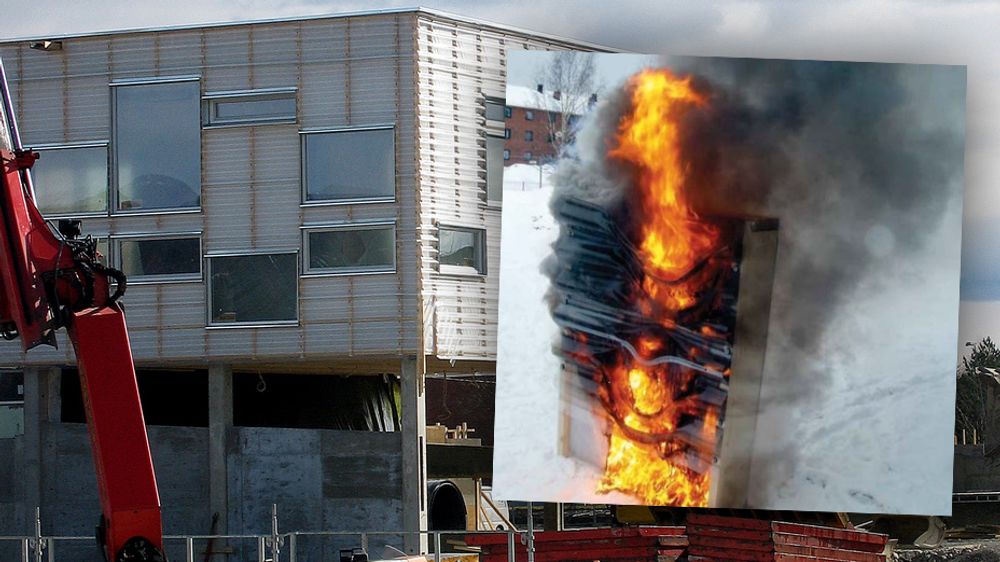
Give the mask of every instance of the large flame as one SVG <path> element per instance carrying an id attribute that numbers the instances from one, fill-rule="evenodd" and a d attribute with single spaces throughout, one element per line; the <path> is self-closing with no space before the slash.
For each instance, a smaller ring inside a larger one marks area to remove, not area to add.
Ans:
<path id="1" fill-rule="evenodd" d="M 665 326 L 672 326 L 677 314 L 695 303 L 705 277 L 691 271 L 720 247 L 719 227 L 699 219 L 688 202 L 687 170 L 679 146 L 681 120 L 685 112 L 708 103 L 692 86 L 690 78 L 680 78 L 663 69 L 641 71 L 630 79 L 631 107 L 620 123 L 615 143 L 608 155 L 635 167 L 636 194 L 640 208 L 637 244 L 644 267 L 643 291 L 656 303 L 656 314 Z M 679 384 L 678 370 L 667 365 L 651 367 L 626 354 L 618 365 L 609 366 L 604 376 L 608 384 L 598 395 L 613 418 L 605 475 L 597 491 L 618 490 L 632 495 L 649 505 L 707 506 L 710 482 L 709 472 L 697 473 L 686 468 L 657 436 L 675 431 L 683 404 L 672 401 Z M 719 412 L 710 407 L 703 414 L 703 438 L 714 439 Z M 658 341 L 641 338 L 633 344 L 641 356 L 656 356 Z M 649 313 L 653 305 L 642 306 Z"/>

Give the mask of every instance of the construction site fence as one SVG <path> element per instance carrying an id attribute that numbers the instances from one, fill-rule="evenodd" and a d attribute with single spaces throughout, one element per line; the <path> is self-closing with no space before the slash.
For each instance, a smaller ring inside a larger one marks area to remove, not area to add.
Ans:
<path id="1" fill-rule="evenodd" d="M 339 552 L 327 552 L 319 557 L 303 552 L 303 545 L 311 540 L 340 538 L 365 550 L 371 560 L 380 560 L 384 545 L 394 543 L 398 546 L 404 536 L 427 536 L 429 552 L 426 558 L 439 562 L 446 557 L 441 547 L 446 539 L 470 535 L 507 534 L 507 560 L 514 562 L 517 545 L 526 544 L 530 541 L 527 531 L 403 531 L 337 532 L 330 531 L 288 532 L 263 535 L 164 535 L 164 545 L 170 562 L 238 561 L 247 562 L 339 562 Z M 21 562 L 87 562 L 101 560 L 95 537 L 67 536 L 36 536 L 0 536 L 0 558 L 9 561 L 12 550 L 20 555 L 12 559 Z"/>

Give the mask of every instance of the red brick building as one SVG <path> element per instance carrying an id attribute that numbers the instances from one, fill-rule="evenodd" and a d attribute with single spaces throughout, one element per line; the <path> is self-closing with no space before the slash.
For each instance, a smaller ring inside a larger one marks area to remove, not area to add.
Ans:
<path id="1" fill-rule="evenodd" d="M 563 116 L 558 92 L 545 92 L 541 86 L 533 88 L 508 84 L 506 103 L 504 107 L 504 139 L 505 137 L 504 162 L 505 167 L 517 163 L 527 163 L 532 161 L 544 163 L 553 160 L 557 155 L 557 147 L 558 143 L 554 143 L 553 135 L 562 129 Z"/>

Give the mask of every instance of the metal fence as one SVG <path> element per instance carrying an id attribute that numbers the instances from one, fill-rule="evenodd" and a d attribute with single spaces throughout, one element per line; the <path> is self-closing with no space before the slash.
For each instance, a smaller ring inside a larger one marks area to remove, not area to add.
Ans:
<path id="1" fill-rule="evenodd" d="M 404 555 L 388 543 L 397 542 L 407 536 L 426 536 L 431 553 L 426 556 L 436 562 L 441 562 L 445 554 L 442 547 L 446 538 L 473 535 L 507 535 L 507 561 L 514 562 L 518 545 L 526 545 L 528 562 L 533 560 L 534 533 L 531 525 L 527 530 L 471 531 L 303 531 L 279 532 L 276 509 L 272 507 L 271 534 L 175 535 L 164 535 L 164 546 L 171 562 L 202 562 L 206 560 L 234 562 L 319 562 L 336 561 L 340 558 L 314 554 L 316 549 L 303 549 L 305 545 L 333 539 L 357 539 L 356 546 L 366 552 L 382 543 L 386 549 Z M 0 536 L 0 553 L 14 551 L 19 554 L 14 560 L 21 562 L 87 562 L 101 560 L 95 537 L 65 536 L 47 536 L 43 534 L 40 514 L 36 508 L 35 531 L 33 536 Z M 376 553 L 368 555 L 371 560 L 380 559 Z M 12 558 L 0 554 L 4 562 Z"/>

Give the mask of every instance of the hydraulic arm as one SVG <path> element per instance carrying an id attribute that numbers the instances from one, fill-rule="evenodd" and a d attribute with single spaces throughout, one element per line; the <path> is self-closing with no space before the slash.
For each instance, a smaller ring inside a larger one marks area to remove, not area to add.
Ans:
<path id="1" fill-rule="evenodd" d="M 63 220 L 54 230 L 37 209 L 29 170 L 39 155 L 22 148 L 3 67 L 0 61 L 0 86 L 3 95 L 0 116 L 0 172 L 0 289 L 0 335 L 9 340 L 19 338 L 25 351 L 42 344 L 56 345 L 54 330 L 66 328 L 76 354 L 94 459 L 102 511 L 98 537 L 107 558 L 115 562 L 164 560 L 159 499 L 123 311 L 118 301 L 127 287 L 124 274 L 100 263 L 95 239 L 80 236 L 80 222 Z"/>

